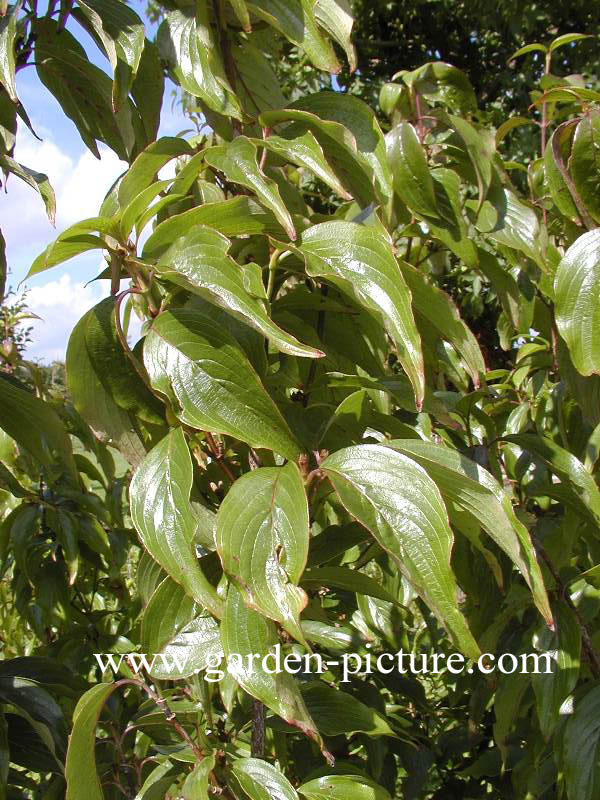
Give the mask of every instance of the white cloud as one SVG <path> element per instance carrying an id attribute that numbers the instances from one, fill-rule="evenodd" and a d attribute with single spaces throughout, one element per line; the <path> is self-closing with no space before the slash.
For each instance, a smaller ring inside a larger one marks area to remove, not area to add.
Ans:
<path id="1" fill-rule="evenodd" d="M 26 357 L 33 359 L 41 359 L 47 362 L 54 360 L 64 360 L 68 339 L 73 328 L 86 311 L 101 300 L 107 293 L 104 282 L 88 284 L 73 282 L 70 275 L 64 274 L 59 279 L 50 281 L 42 286 L 37 286 L 30 289 L 27 299 L 29 309 L 42 319 L 33 321 L 32 325 L 34 329 L 32 334 L 33 342 L 27 350 Z"/>

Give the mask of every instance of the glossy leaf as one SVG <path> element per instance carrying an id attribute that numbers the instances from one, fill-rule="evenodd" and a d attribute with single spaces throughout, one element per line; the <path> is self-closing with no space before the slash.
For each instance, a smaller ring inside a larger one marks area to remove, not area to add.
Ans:
<path id="1" fill-rule="evenodd" d="M 4 87 L 10 98 L 16 103 L 18 100 L 16 84 L 16 53 L 15 53 L 17 34 L 17 16 L 18 6 L 16 4 L 9 6 L 4 15 L 0 15 L 0 82 Z"/>
<path id="2" fill-rule="evenodd" d="M 368 529 L 376 540 L 387 550 L 403 573 L 450 632 L 459 647 L 470 657 L 477 657 L 479 650 L 457 605 L 455 579 L 450 567 L 450 557 L 453 539 L 445 508 L 439 490 L 423 468 L 410 458 L 380 445 L 361 445 L 341 450 L 331 455 L 322 463 L 322 467 L 349 513 Z"/>
<path id="3" fill-rule="evenodd" d="M 336 736 L 342 734 L 361 732 L 365 733 L 372 737 L 385 736 L 396 736 L 383 714 L 368 706 L 350 694 L 321 682 L 312 682 L 303 691 L 302 695 L 311 714 L 315 720 L 320 731 L 327 736 Z"/>
<path id="4" fill-rule="evenodd" d="M 238 758 L 232 763 L 231 772 L 247 796 L 252 800 L 298 800 L 298 796 L 294 788 L 283 774 L 275 767 L 266 761 L 256 758 Z"/>
<path id="5" fill-rule="evenodd" d="M 247 605 L 279 623 L 295 638 L 304 643 L 304 637 L 300 627 L 299 616 L 308 601 L 305 592 L 297 586 L 306 564 L 309 540 L 309 523 L 307 499 L 299 470 L 295 464 L 289 463 L 284 467 L 264 468 L 251 471 L 237 480 L 226 495 L 217 515 L 216 544 L 225 571 L 238 585 Z"/>
<path id="6" fill-rule="evenodd" d="M 357 55 L 351 39 L 353 24 L 352 10 L 348 0 L 316 0 L 314 9 L 316 18 L 321 27 L 344 49 L 351 73 L 355 70 L 357 65 Z"/>
<path id="7" fill-rule="evenodd" d="M 222 604 L 215 589 L 209 582 L 198 563 L 195 548 L 195 536 L 198 523 L 189 501 L 193 477 L 191 457 L 181 428 L 175 428 L 157 445 L 148 454 L 138 467 L 132 479 L 130 490 L 131 516 L 143 546 L 175 582 L 179 583 L 192 599 L 220 618 L 222 612 Z"/>
<path id="8" fill-rule="evenodd" d="M 351 775 L 336 774 L 323 776 L 304 783 L 298 789 L 299 793 L 310 800 L 390 800 L 390 796 L 387 790 L 373 781 L 360 775 Z"/>
<path id="9" fill-rule="evenodd" d="M 311 357 L 321 357 L 323 352 L 304 345 L 276 325 L 269 317 L 260 298 L 249 293 L 246 287 L 242 268 L 228 256 L 230 243 L 224 236 L 207 227 L 198 224 L 194 230 L 178 239 L 162 253 L 157 268 L 162 277 L 168 279 L 218 306 L 269 338 L 279 349 L 292 355 Z"/>
<path id="10" fill-rule="evenodd" d="M 463 516 L 476 521 L 508 556 L 519 570 L 531 588 L 538 609 L 548 623 L 552 623 L 552 615 L 542 575 L 529 533 L 514 513 L 509 497 L 491 474 L 481 466 L 453 449 L 440 445 L 418 440 L 394 440 L 388 445 L 421 465 L 436 484 L 446 502 L 454 504 Z"/>
<path id="11" fill-rule="evenodd" d="M 600 179 L 600 170 L 598 166 L 598 153 L 600 149 L 600 114 L 591 111 L 580 120 L 575 129 L 569 163 L 570 172 L 578 194 L 586 209 L 597 224 L 600 220 L 600 202 L 597 196 L 597 186 Z"/>
<path id="12" fill-rule="evenodd" d="M 179 309 L 160 314 L 154 321 L 144 345 L 144 360 L 153 388 L 169 399 L 177 416 L 186 424 L 202 430 L 230 435 L 255 447 L 267 447 L 293 460 L 299 455 L 299 447 L 277 408 L 265 390 L 245 354 L 234 339 L 223 330 L 216 329 L 211 319 L 196 311 Z"/>
<path id="13" fill-rule="evenodd" d="M 127 206 L 145 189 L 155 181 L 157 173 L 168 163 L 173 159 L 185 155 L 193 155 L 193 150 L 184 139 L 175 137 L 162 137 L 151 144 L 141 153 L 137 157 L 118 185 L 118 202 L 122 209 Z"/>
<path id="14" fill-rule="evenodd" d="M 421 347 L 411 307 L 411 294 L 404 280 L 399 266 L 392 253 L 390 242 L 377 230 L 354 223 L 338 222 L 329 222 L 313 226 L 302 233 L 300 249 L 306 260 L 306 267 L 309 275 L 328 279 L 353 295 L 372 312 L 382 315 L 386 326 L 398 349 L 398 357 L 413 386 L 418 408 L 422 405 L 424 394 L 424 380 Z"/>
<path id="15" fill-rule="evenodd" d="M 395 191 L 404 203 L 414 212 L 423 216 L 439 219 L 434 189 L 434 185 L 428 165 L 424 149 L 420 143 L 412 125 L 407 122 L 401 122 L 386 135 L 386 145 L 387 155 L 393 175 Z"/>
<path id="16" fill-rule="evenodd" d="M 43 200 L 49 220 L 54 224 L 56 213 L 56 197 L 47 175 L 35 171 L 19 163 L 9 156 L 0 154 L 0 167 L 4 171 L 15 175 L 37 191 Z"/>

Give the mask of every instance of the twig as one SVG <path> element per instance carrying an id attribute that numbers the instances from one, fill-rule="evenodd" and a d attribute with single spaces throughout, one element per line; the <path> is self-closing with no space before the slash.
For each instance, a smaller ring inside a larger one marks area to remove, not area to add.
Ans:
<path id="1" fill-rule="evenodd" d="M 265 708 L 262 702 L 254 698 L 252 705 L 252 724 L 251 747 L 251 756 L 257 758 L 264 758 L 265 748 Z"/>
<path id="2" fill-rule="evenodd" d="M 211 453 L 217 462 L 220 468 L 231 482 L 234 483 L 236 479 L 235 476 L 223 458 L 221 449 L 217 444 L 213 436 L 210 432 L 205 432 L 206 439 Z"/>

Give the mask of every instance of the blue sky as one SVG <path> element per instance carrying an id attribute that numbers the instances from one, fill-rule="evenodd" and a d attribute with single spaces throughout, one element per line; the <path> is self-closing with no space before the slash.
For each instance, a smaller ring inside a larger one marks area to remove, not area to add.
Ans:
<path id="1" fill-rule="evenodd" d="M 102 199 L 116 178 L 126 167 L 108 147 L 100 146 L 102 157 L 100 161 L 84 146 L 74 125 L 62 112 L 58 104 L 37 78 L 35 67 L 28 67 L 17 74 L 18 93 L 42 142 L 35 139 L 24 125 L 20 125 L 17 139 L 16 158 L 22 163 L 48 175 L 57 195 L 57 216 L 55 229 L 48 221 L 42 201 L 35 191 L 14 177 L 9 180 L 7 193 L 0 192 L 0 223 L 7 245 L 7 257 L 10 270 L 9 283 L 14 287 L 24 279 L 34 258 L 65 228 L 77 221 L 97 214 Z M 101 257 L 97 251 L 79 257 L 27 280 L 29 307 L 43 319 L 34 323 L 33 343 L 28 350 L 28 357 L 48 362 L 54 359 L 63 359 L 70 331 L 85 311 L 108 293 L 108 282 L 95 282 L 86 286 L 100 271 Z M 161 124 L 161 134 L 173 135 L 188 126 L 178 111 L 171 108 L 171 91 L 174 86 L 169 85 L 165 94 Z M 108 62 L 79 26 L 72 22 L 69 27 L 86 49 L 89 57 L 109 74 L 111 69 Z M 146 5 L 145 0 L 133 0 L 130 4 L 143 18 Z"/>

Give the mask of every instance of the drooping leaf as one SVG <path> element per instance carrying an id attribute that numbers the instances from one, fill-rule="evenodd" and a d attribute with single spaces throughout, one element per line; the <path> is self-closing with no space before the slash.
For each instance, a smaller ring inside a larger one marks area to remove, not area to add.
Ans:
<path id="1" fill-rule="evenodd" d="M 394 189 L 402 201 L 414 212 L 428 218 L 439 219 L 439 214 L 436 201 L 433 180 L 427 162 L 425 152 L 419 141 L 413 126 L 407 122 L 400 122 L 385 136 L 387 156 L 393 175 Z"/>
<path id="2" fill-rule="evenodd" d="M 56 197 L 47 175 L 35 171 L 19 163 L 9 156 L 0 154 L 0 168 L 4 171 L 15 175 L 37 191 L 40 195 L 44 203 L 49 220 L 54 224 L 56 213 Z"/>
<path id="3" fill-rule="evenodd" d="M 271 209 L 292 240 L 296 240 L 296 233 L 293 222 L 275 182 L 263 174 L 257 162 L 257 149 L 253 141 L 244 136 L 238 136 L 231 143 L 210 148 L 205 151 L 205 159 L 208 164 L 225 175 L 228 180 L 242 185 L 252 190 L 266 207 Z"/>
<path id="4" fill-rule="evenodd" d="M 306 267 L 309 275 L 330 280 L 352 294 L 372 312 L 382 315 L 386 326 L 398 349 L 398 357 L 413 386 L 418 408 L 422 405 L 424 394 L 424 370 L 420 339 L 415 325 L 411 304 L 411 295 L 398 264 L 392 253 L 391 242 L 375 229 L 349 222 L 334 221 L 313 226 L 305 231 L 298 246 L 306 260 Z"/>
<path id="5" fill-rule="evenodd" d="M 314 8 L 317 21 L 338 44 L 344 49 L 351 72 L 355 71 L 357 64 L 357 55 L 351 38 L 354 21 L 350 4 L 347 0 L 316 0 Z"/>
<path id="6" fill-rule="evenodd" d="M 107 217 L 93 217 L 74 224 L 61 233 L 33 262 L 26 277 L 30 277 L 64 262 L 86 251 L 94 249 L 101 249 L 106 245 L 102 234 L 115 235 L 117 231 L 113 220 Z"/>
<path id="7" fill-rule="evenodd" d="M 282 92 L 277 76 L 272 65 L 262 51 L 248 42 L 241 41 L 238 46 L 233 48 L 232 54 L 239 80 L 236 86 L 238 98 L 246 115 L 255 120 L 261 112 L 269 109 L 280 108 L 286 105 L 286 99 Z"/>
<path id="8" fill-rule="evenodd" d="M 326 755 L 321 737 L 307 709 L 299 689 L 298 684 L 290 673 L 284 670 L 280 672 L 265 671 L 262 667 L 262 660 L 267 654 L 272 653 L 279 640 L 274 623 L 249 608 L 245 604 L 241 593 L 235 584 L 231 583 L 228 588 L 224 617 L 221 626 L 221 637 L 229 669 L 238 684 L 253 697 L 259 700 L 279 716 L 317 742 Z M 257 658 L 247 659 L 252 654 L 257 654 Z"/>
<path id="9" fill-rule="evenodd" d="M 148 454 L 138 467 L 131 482 L 130 493 L 131 517 L 143 545 L 150 554 L 165 570 L 172 579 L 181 585 L 189 596 L 216 616 L 220 617 L 222 613 L 222 603 L 215 589 L 209 582 L 198 563 L 195 548 L 195 536 L 198 523 L 189 501 L 193 477 L 191 457 L 181 428 L 175 428 L 157 445 Z"/>
<path id="10" fill-rule="evenodd" d="M 566 343 L 574 366 L 583 375 L 600 374 L 600 343 L 597 333 L 600 328 L 600 294 L 598 287 L 600 280 L 600 229 L 595 229 L 580 236 L 568 249 L 559 264 L 556 272 L 554 290 L 555 294 L 556 322 L 560 334 Z"/>
<path id="11" fill-rule="evenodd" d="M 309 540 L 309 521 L 306 495 L 298 467 L 290 462 L 285 467 L 260 468 L 244 475 L 233 484 L 220 507 L 217 517 L 216 544 L 225 571 L 238 585 L 247 604 L 282 625 L 294 638 L 304 643 L 304 637 L 300 627 L 299 614 L 309 601 L 304 591 L 297 586 L 306 564 Z"/>
<path id="12" fill-rule="evenodd" d="M 598 771 L 596 766 L 600 736 L 600 686 L 595 686 L 575 700 L 575 708 L 565 726 L 563 752 L 566 788 L 568 800 L 592 800 L 597 795 L 598 785 Z"/>
<path id="13" fill-rule="evenodd" d="M 473 87 L 465 73 L 453 66 L 440 61 L 427 63 L 415 70 L 402 76 L 403 81 L 419 94 L 431 101 L 441 102 L 455 113 L 464 114 L 476 111 L 477 107 L 477 101 Z"/>
<path id="14" fill-rule="evenodd" d="M 550 738 L 560 719 L 560 709 L 562 704 L 576 685 L 580 666 L 581 630 L 574 613 L 566 604 L 562 603 L 555 608 L 556 631 L 543 630 L 534 642 L 537 651 L 549 654 L 552 671 L 547 674 L 546 667 L 542 660 L 541 672 L 533 674 L 531 679 L 536 698 L 537 712 L 542 732 L 546 739 Z"/>
<path id="15" fill-rule="evenodd" d="M 18 3 L 7 7 L 6 13 L 0 16 L 0 82 L 4 87 L 12 101 L 16 103 L 18 102 L 16 83 L 16 57 L 17 21 Z"/>
<path id="16" fill-rule="evenodd" d="M 170 578 L 165 578 L 153 593 L 146 607 L 142 621 L 141 640 L 143 651 L 147 653 L 160 654 L 154 660 L 149 673 L 153 678 L 168 680 L 184 679 L 205 668 L 208 662 L 223 655 L 218 623 L 183 590 L 181 586 Z"/>
<path id="17" fill-rule="evenodd" d="M 227 434 L 256 447 L 266 447 L 293 460 L 299 455 L 299 447 L 277 408 L 265 390 L 246 356 L 233 337 L 224 330 L 216 329 L 211 319 L 194 310 L 177 309 L 162 313 L 155 319 L 144 344 L 144 360 L 153 388 L 169 399 L 173 406 L 173 410 L 184 423 L 205 431 Z"/>
<path id="18" fill-rule="evenodd" d="M 134 81 L 131 88 L 131 95 L 135 103 L 145 135 L 145 143 L 148 144 L 156 140 L 158 134 L 164 89 L 165 79 L 157 48 L 154 43 L 146 39 Z"/>
<path id="19" fill-rule="evenodd" d="M 388 445 L 421 465 L 435 482 L 446 502 L 455 504 L 461 514 L 482 526 L 489 535 L 518 568 L 532 590 L 538 609 L 548 623 L 552 623 L 552 615 L 541 572 L 528 531 L 515 515 L 508 496 L 489 472 L 457 451 L 444 446 L 418 440 L 392 440 Z"/>
<path id="20" fill-rule="evenodd" d="M 35 48 L 35 63 L 40 80 L 56 98 L 65 114 L 74 122 L 85 144 L 95 156 L 100 158 L 96 141 L 104 142 L 125 162 L 135 149 L 135 135 L 132 118 L 133 105 L 129 100 L 115 113 L 112 106 L 112 81 L 104 72 L 89 61 L 84 50 L 68 30 L 58 31 L 58 22 L 48 17 L 36 19 L 35 26 L 36 41 Z"/>
<path id="21" fill-rule="evenodd" d="M 164 278 L 168 279 L 220 307 L 270 339 L 279 349 L 292 355 L 308 357 L 321 357 L 323 352 L 304 345 L 280 328 L 270 319 L 260 298 L 249 293 L 244 283 L 244 274 L 241 267 L 228 256 L 230 244 L 226 238 L 211 228 L 198 225 L 187 235 L 181 236 L 161 255 L 157 269 Z"/>
<path id="22" fill-rule="evenodd" d="M 381 599 L 387 602 L 397 602 L 393 595 L 375 580 L 359 570 L 341 566 L 324 566 L 317 568 L 313 568 L 306 571 L 302 579 L 303 585 L 313 588 L 326 587 L 333 587 Z"/>
<path id="23" fill-rule="evenodd" d="M 209 10 L 207 4 L 201 3 L 196 6 L 167 12 L 157 34 L 157 41 L 160 55 L 167 64 L 172 75 L 182 89 L 199 98 L 213 111 L 240 119 L 241 113 L 239 103 L 226 76 L 215 34 L 210 24 Z"/>
<path id="24" fill-rule="evenodd" d="M 114 73 L 112 99 L 113 108 L 117 112 L 126 100 L 136 75 L 140 62 L 145 41 L 144 26 L 139 16 L 130 8 L 118 0 L 83 0 L 79 4 L 80 12 L 75 8 L 74 15 L 101 43 L 111 64 Z"/>
<path id="25" fill-rule="evenodd" d="M 445 508 L 439 490 L 423 468 L 413 460 L 384 446 L 368 444 L 349 447 L 332 454 L 321 465 L 349 513 L 365 526 L 396 562 L 403 573 L 446 627 L 458 645 L 467 656 L 476 658 L 479 650 L 464 618 L 458 609 L 455 578 L 450 568 L 450 557 L 453 539 Z"/>
<path id="26" fill-rule="evenodd" d="M 334 73 L 341 71 L 331 43 L 320 33 L 315 17 L 313 0 L 253 0 L 247 3 L 249 9 L 258 16 L 279 31 L 291 42 L 297 45 L 304 51 L 315 67 Z"/>
<path id="27" fill-rule="evenodd" d="M 377 711 L 359 700 L 352 695 L 337 688 L 315 681 L 304 688 L 302 694 L 304 700 L 320 731 L 327 736 L 334 736 L 359 732 L 365 733 L 372 737 L 385 736 L 396 736 L 385 717 Z"/>

